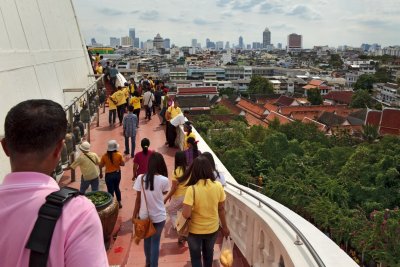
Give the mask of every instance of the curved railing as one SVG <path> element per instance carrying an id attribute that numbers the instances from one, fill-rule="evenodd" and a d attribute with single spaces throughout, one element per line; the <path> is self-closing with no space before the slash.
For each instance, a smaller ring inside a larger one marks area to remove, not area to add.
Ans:
<path id="1" fill-rule="evenodd" d="M 237 246 L 250 266 L 257 266 L 314 267 L 333 267 L 341 266 L 346 267 L 359 266 L 327 236 L 309 222 L 294 212 L 277 202 L 260 193 L 245 186 L 238 184 L 222 163 L 193 127 L 194 132 L 199 141 L 198 146 L 201 152 L 209 152 L 213 155 L 218 171 L 223 174 L 227 182 L 225 190 L 227 196 L 226 203 L 226 214 L 228 226 L 231 231 L 231 236 Z M 180 147 L 184 140 L 184 134 L 181 126 L 177 136 L 177 143 Z"/>

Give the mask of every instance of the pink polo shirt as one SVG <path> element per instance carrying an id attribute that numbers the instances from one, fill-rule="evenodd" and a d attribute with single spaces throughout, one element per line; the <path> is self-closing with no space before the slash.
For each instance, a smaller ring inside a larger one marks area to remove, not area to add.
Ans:
<path id="1" fill-rule="evenodd" d="M 0 186 L 0 266 L 20 266 L 24 267 L 29 265 L 30 250 L 25 248 L 26 244 L 37 218 L 39 209 L 45 201 L 45 197 L 52 192 L 59 190 L 58 184 L 50 177 L 41 173 L 29 172 L 16 172 L 6 175 L 3 182 Z M 48 267 L 73 266 L 98 267 L 109 266 L 103 241 L 102 228 L 99 217 L 93 204 L 85 196 L 79 196 L 72 199 L 64 206 L 62 214 L 55 227 L 49 254 Z"/>

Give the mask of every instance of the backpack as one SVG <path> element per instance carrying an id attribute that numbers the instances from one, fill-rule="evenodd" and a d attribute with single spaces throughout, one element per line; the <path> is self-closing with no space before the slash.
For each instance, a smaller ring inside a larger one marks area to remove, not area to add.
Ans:
<path id="1" fill-rule="evenodd" d="M 53 234 L 57 221 L 62 213 L 63 206 L 71 199 L 79 195 L 79 191 L 76 189 L 68 187 L 64 187 L 57 191 L 53 192 L 46 197 L 46 201 L 39 210 L 38 216 L 25 248 L 29 249 L 31 250 L 29 262 L 29 267 L 46 267 L 48 259 L 51 242 Z"/>

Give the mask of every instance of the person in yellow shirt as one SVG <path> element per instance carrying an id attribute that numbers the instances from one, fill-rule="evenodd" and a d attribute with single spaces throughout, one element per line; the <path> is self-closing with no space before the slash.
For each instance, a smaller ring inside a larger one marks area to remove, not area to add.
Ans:
<path id="1" fill-rule="evenodd" d="M 121 192 L 119 186 L 121 178 L 121 169 L 120 167 L 125 165 L 125 163 L 121 153 L 118 150 L 119 146 L 115 139 L 108 141 L 107 153 L 102 156 L 99 164 L 100 170 L 100 178 L 104 177 L 102 173 L 102 168 L 105 167 L 105 180 L 108 192 L 114 197 L 114 191 L 116 197 L 119 204 L 119 208 L 122 208 L 121 199 Z"/>
<path id="2" fill-rule="evenodd" d="M 97 154 L 93 152 L 90 152 L 90 143 L 84 141 L 79 145 L 79 149 L 80 149 L 82 153 L 80 155 L 68 168 L 74 169 L 79 166 L 82 174 L 81 178 L 80 193 L 84 195 L 90 184 L 92 192 L 98 191 L 99 187 L 99 170 L 98 166 L 100 162 L 100 160 Z"/>
<path id="3" fill-rule="evenodd" d="M 137 116 L 138 120 L 138 124 L 139 124 L 139 116 L 141 108 L 141 101 L 142 97 L 139 95 L 138 91 L 134 91 L 133 95 L 130 100 L 130 105 L 134 107 L 133 114 L 135 114 Z M 138 125 L 136 126 L 138 127 Z"/>
<path id="4" fill-rule="evenodd" d="M 120 124 L 121 126 L 122 124 L 124 110 L 126 102 L 125 94 L 121 86 L 118 86 L 118 90 L 114 92 L 112 96 L 117 102 L 117 113 Z"/>
<path id="5" fill-rule="evenodd" d="M 184 143 L 184 150 L 185 150 L 189 148 L 187 141 L 189 137 L 191 137 L 196 140 L 196 136 L 195 133 L 192 132 L 192 128 L 191 123 L 190 121 L 186 121 L 184 125 L 185 136 Z"/>
<path id="6" fill-rule="evenodd" d="M 212 266 L 213 258 L 213 251 L 219 228 L 219 222 L 222 226 L 222 233 L 224 237 L 228 237 L 230 232 L 227 226 L 224 207 L 226 196 L 221 183 L 215 181 L 215 178 L 211 164 L 207 158 L 201 155 L 195 159 L 193 163 L 185 173 L 182 179 L 188 177 L 187 188 L 184 198 L 182 216 L 187 219 L 190 218 L 189 231 L 189 235 L 187 239 L 190 252 L 192 266 L 202 266 L 201 262 L 203 257 L 203 266 Z"/>
<path id="7" fill-rule="evenodd" d="M 183 204 L 183 200 L 186 192 L 186 184 L 187 180 L 183 181 L 179 181 L 185 172 L 187 167 L 185 153 L 182 151 L 177 151 L 175 154 L 175 168 L 172 174 L 172 185 L 170 190 L 168 194 L 164 200 L 164 205 L 170 200 L 169 206 L 167 208 L 167 212 L 170 218 L 173 228 L 177 228 L 176 227 L 177 212 L 182 209 Z M 179 243 L 182 244 L 184 240 L 181 236 L 178 240 Z"/>
<path id="8" fill-rule="evenodd" d="M 117 105 L 117 101 L 114 96 L 109 96 L 107 100 L 109 109 L 109 123 L 110 127 L 114 126 L 114 125 L 116 121 Z"/>
<path id="9" fill-rule="evenodd" d="M 102 74 L 103 72 L 103 68 L 100 62 L 98 62 L 96 68 L 96 74 Z"/>
<path id="10" fill-rule="evenodd" d="M 169 147 L 174 147 L 175 145 L 175 140 L 177 135 L 176 131 L 176 127 L 171 124 L 170 121 L 171 119 L 175 118 L 178 114 L 182 113 L 177 99 L 175 99 L 174 102 L 174 104 L 169 107 L 166 112 L 166 118 L 167 122 L 166 129 L 166 135 L 167 143 Z"/>

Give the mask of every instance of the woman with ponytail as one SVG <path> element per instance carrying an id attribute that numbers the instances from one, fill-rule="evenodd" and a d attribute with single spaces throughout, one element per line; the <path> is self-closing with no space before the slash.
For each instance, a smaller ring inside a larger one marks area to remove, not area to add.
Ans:
<path id="1" fill-rule="evenodd" d="M 192 164 L 193 160 L 197 158 L 201 153 L 198 149 L 197 143 L 199 142 L 192 137 L 188 137 L 187 140 L 187 147 L 189 147 L 185 150 L 185 154 L 187 161 L 187 166 L 189 166 Z"/>
<path id="2" fill-rule="evenodd" d="M 184 124 L 185 137 L 184 144 L 184 150 L 188 149 L 189 148 L 187 143 L 187 139 L 190 137 L 194 138 L 195 139 L 196 139 L 196 135 L 192 132 L 192 123 L 190 121 L 186 121 Z"/>
<path id="3" fill-rule="evenodd" d="M 135 180 L 138 175 L 146 173 L 148 169 L 148 163 L 149 159 L 153 152 L 152 150 L 149 150 L 150 143 L 149 139 L 145 138 L 144 137 L 141 141 L 141 143 L 142 151 L 135 154 L 133 162 L 134 162 L 133 167 L 133 176 L 132 180 Z"/>

